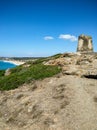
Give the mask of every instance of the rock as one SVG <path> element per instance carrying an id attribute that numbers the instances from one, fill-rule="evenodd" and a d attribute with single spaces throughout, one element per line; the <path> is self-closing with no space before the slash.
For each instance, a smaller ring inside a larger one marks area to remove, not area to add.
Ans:
<path id="1" fill-rule="evenodd" d="M 97 53 L 81 53 L 77 52 L 79 53 L 65 53 L 59 58 L 45 62 L 45 65 L 57 65 L 61 67 L 62 69 L 62 74 L 65 75 L 74 75 L 82 77 L 87 77 L 88 79 L 88 76 L 92 78 L 94 77 L 96 80 L 97 70 L 96 72 L 97 68 Z"/>
<path id="2" fill-rule="evenodd" d="M 91 38 L 91 36 L 87 36 L 82 34 L 82 36 L 81 34 L 78 38 L 78 43 L 77 52 L 93 52 L 92 36 Z"/>
<path id="3" fill-rule="evenodd" d="M 93 79 L 97 79 L 97 70 L 95 69 L 91 70 L 86 71 L 86 73 L 82 75 L 84 76 L 84 77 Z"/>

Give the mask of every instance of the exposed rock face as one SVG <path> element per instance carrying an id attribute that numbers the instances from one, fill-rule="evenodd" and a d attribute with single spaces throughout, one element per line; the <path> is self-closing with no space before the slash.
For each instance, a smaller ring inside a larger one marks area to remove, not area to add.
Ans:
<path id="1" fill-rule="evenodd" d="M 62 70 L 62 73 L 68 75 L 76 75 L 82 77 L 88 77 L 93 78 L 93 77 L 97 79 L 97 53 L 87 53 L 89 54 L 85 53 L 87 54 L 83 53 L 85 54 L 81 53 L 67 53 L 63 54 L 60 58 L 53 60 L 51 60 L 45 63 L 45 65 L 57 65 L 61 66 Z"/>
<path id="2" fill-rule="evenodd" d="M 77 52 L 93 52 L 92 36 L 91 38 L 91 36 L 81 35 L 80 35 L 78 39 L 78 43 Z"/>

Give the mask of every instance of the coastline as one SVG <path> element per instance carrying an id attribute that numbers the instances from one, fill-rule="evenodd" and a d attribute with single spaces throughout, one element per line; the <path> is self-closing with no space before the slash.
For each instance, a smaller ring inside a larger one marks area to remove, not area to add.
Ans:
<path id="1" fill-rule="evenodd" d="M 21 65 L 25 63 L 26 62 L 14 60 L 3 60 L 1 61 L 11 63 L 18 66 L 19 65 Z"/>

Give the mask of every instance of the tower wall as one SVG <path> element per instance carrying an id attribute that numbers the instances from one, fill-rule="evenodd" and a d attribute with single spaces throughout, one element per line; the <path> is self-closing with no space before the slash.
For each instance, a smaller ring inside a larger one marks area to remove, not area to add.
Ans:
<path id="1" fill-rule="evenodd" d="M 92 41 L 92 37 L 84 35 L 80 35 L 78 39 L 78 43 L 77 52 L 93 52 L 93 46 Z"/>

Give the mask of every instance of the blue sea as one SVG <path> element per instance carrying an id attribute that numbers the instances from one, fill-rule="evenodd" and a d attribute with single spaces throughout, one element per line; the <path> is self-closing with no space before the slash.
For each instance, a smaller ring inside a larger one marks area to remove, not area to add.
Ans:
<path id="1" fill-rule="evenodd" d="M 0 61 L 0 70 L 5 70 L 9 68 L 13 68 L 17 66 L 16 65 L 8 62 Z"/>

